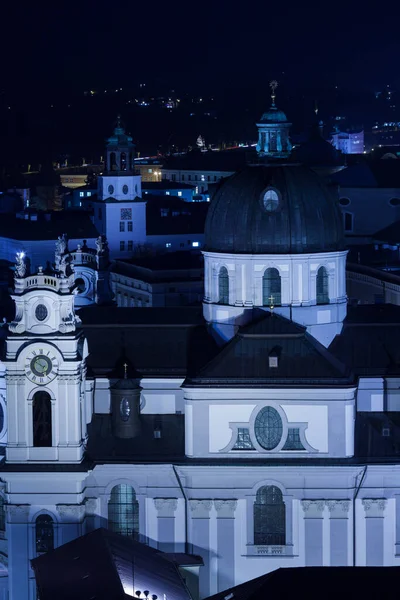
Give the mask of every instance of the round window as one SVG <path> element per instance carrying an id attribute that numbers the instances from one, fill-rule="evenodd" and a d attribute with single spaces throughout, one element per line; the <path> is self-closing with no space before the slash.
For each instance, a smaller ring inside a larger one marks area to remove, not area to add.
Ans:
<path id="1" fill-rule="evenodd" d="M 128 194 L 128 186 L 126 185 L 124 185 L 122 189 L 124 195 L 125 193 L 125 195 Z"/>
<path id="2" fill-rule="evenodd" d="M 43 304 L 38 304 L 35 310 L 35 316 L 37 320 L 41 322 L 45 320 L 46 319 L 48 315 L 48 311 L 45 305 Z"/>
<path id="3" fill-rule="evenodd" d="M 273 189 L 269 189 L 264 193 L 263 198 L 263 203 L 264 209 L 268 212 L 273 212 L 277 210 L 279 206 L 279 197 L 277 192 Z"/>
<path id="4" fill-rule="evenodd" d="M 272 407 L 264 407 L 258 414 L 255 420 L 255 434 L 257 441 L 260 445 L 260 446 L 266 450 L 274 450 L 281 440 L 283 431 L 283 427 L 281 418 L 278 412 Z"/>
<path id="5" fill-rule="evenodd" d="M 390 198 L 389 204 L 392 206 L 399 206 L 400 204 L 400 199 L 396 198 L 392 198 L 391 200 Z"/>
<path id="6" fill-rule="evenodd" d="M 350 204 L 350 200 L 347 198 L 340 198 L 339 203 L 342 206 L 348 206 Z"/>
<path id="7" fill-rule="evenodd" d="M 109 185 L 108 188 L 108 190 L 109 194 L 113 194 L 114 192 L 114 187 L 113 185 Z"/>
<path id="8" fill-rule="evenodd" d="M 130 404 L 128 398 L 125 397 L 121 399 L 120 406 L 120 414 L 121 420 L 125 422 L 129 420 L 130 413 L 131 411 Z"/>

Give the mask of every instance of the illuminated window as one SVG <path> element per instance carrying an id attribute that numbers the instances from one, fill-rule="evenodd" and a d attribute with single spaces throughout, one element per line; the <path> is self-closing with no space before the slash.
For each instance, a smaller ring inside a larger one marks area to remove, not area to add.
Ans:
<path id="1" fill-rule="evenodd" d="M 84 192 L 80 192 L 80 197 L 84 197 Z"/>
<path id="2" fill-rule="evenodd" d="M 269 451 L 277 447 L 280 442 L 282 437 L 283 427 L 281 418 L 277 410 L 272 407 L 266 407 L 261 409 L 255 420 L 254 429 L 256 438 L 261 447 Z"/>
<path id="3" fill-rule="evenodd" d="M 139 531 L 139 507 L 134 489 L 130 485 L 124 484 L 119 484 L 112 489 L 108 506 L 108 526 L 110 530 L 118 534 L 138 539 Z"/>
<path id="4" fill-rule="evenodd" d="M 165 192 L 166 195 L 170 195 L 170 192 L 168 191 Z"/>
<path id="5" fill-rule="evenodd" d="M 276 268 L 268 268 L 265 272 L 262 280 L 263 290 L 263 306 L 281 306 L 281 278 L 279 272 Z"/>
<path id="6" fill-rule="evenodd" d="M 177 194 L 180 198 L 182 195 L 182 191 L 178 191 Z"/>
<path id="7" fill-rule="evenodd" d="M 201 175 L 201 181 L 205 181 L 205 176 L 203 175 Z"/>
<path id="8" fill-rule="evenodd" d="M 229 304 L 229 276 L 226 267 L 223 267 L 220 269 L 218 281 L 219 285 L 219 303 L 227 305 Z"/>
<path id="9" fill-rule="evenodd" d="M 87 197 L 89 197 L 93 194 L 90 192 L 91 191 L 87 192 Z"/>
<path id="10" fill-rule="evenodd" d="M 192 247 L 199 247 L 199 242 L 192 242 Z"/>
<path id="11" fill-rule="evenodd" d="M 42 554 L 54 550 L 54 521 L 50 515 L 42 514 L 37 517 L 35 522 L 36 552 L 38 554 Z"/>
<path id="12" fill-rule="evenodd" d="M 254 544 L 259 545 L 285 545 L 286 539 L 285 506 L 283 499 L 281 490 L 276 486 L 264 486 L 257 491 L 256 498 L 254 505 Z"/>
<path id="13" fill-rule="evenodd" d="M 273 212 L 277 210 L 279 206 L 279 197 L 276 191 L 272 189 L 270 189 L 265 192 L 263 199 L 263 203 L 264 207 L 267 212 Z"/>
<path id="14" fill-rule="evenodd" d="M 165 246 L 167 248 L 171 248 L 172 244 L 170 243 L 166 243 Z"/>
<path id="15" fill-rule="evenodd" d="M 316 284 L 316 298 L 317 304 L 329 304 L 329 282 L 328 275 L 327 271 L 325 267 L 320 267 L 317 273 Z"/>
<path id="16" fill-rule="evenodd" d="M 148 170 L 148 173 L 152 173 L 153 171 L 150 167 Z"/>

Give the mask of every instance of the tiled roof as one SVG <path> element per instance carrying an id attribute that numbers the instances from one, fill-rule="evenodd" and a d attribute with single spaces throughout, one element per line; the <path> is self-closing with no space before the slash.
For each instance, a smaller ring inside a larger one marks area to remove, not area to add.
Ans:
<path id="1" fill-rule="evenodd" d="M 317 386 L 350 385 L 352 380 L 348 369 L 324 347 L 306 332 L 304 328 L 291 322 L 284 318 L 275 314 L 267 313 L 260 321 L 240 329 L 238 333 L 213 360 L 197 373 L 195 377 L 188 378 L 184 385 L 212 385 L 228 387 L 234 385 L 248 386 L 305 385 Z M 269 355 L 278 356 L 278 367 L 269 367 Z"/>

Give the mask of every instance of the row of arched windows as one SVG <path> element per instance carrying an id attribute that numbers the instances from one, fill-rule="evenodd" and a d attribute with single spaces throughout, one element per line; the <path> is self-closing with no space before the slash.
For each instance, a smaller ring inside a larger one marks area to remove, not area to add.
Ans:
<path id="1" fill-rule="evenodd" d="M 268 268 L 264 273 L 262 280 L 262 306 L 281 306 L 281 277 L 277 268 Z M 329 283 L 328 274 L 326 268 L 322 266 L 318 270 L 316 280 L 316 296 L 317 304 L 325 304 L 329 303 Z M 219 304 L 229 305 L 229 276 L 227 268 L 224 266 L 220 268 L 218 280 Z"/>
<path id="2" fill-rule="evenodd" d="M 254 545 L 286 545 L 286 511 L 281 490 L 276 486 L 262 486 L 257 492 L 254 507 Z M 139 506 L 134 489 L 128 484 L 118 484 L 112 489 L 108 505 L 108 526 L 110 530 L 118 534 L 138 539 L 139 535 Z M 54 550 L 54 520 L 49 514 L 41 514 L 36 518 L 35 527 L 36 553 L 40 554 Z"/>

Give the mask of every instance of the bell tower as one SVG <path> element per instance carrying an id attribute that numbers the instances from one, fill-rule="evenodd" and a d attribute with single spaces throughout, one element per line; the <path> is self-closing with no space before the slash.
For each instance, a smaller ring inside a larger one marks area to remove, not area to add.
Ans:
<path id="1" fill-rule="evenodd" d="M 288 121 L 284 112 L 278 109 L 275 103 L 277 83 L 275 80 L 270 83 L 271 93 L 271 105 L 268 111 L 263 114 L 260 120 L 257 124 L 258 132 L 258 143 L 256 147 L 259 156 L 273 158 L 285 158 L 289 157 L 292 147 L 289 137 L 289 132 L 291 125 Z"/>
<path id="2" fill-rule="evenodd" d="M 6 451 L 6 460 L 11 463 L 40 462 L 51 462 L 74 463 L 82 460 L 87 433 L 87 423 L 91 417 L 86 411 L 85 389 L 87 345 L 79 326 L 80 322 L 74 311 L 74 297 L 72 291 L 74 280 L 73 271 L 68 275 L 64 268 L 47 274 L 40 266 L 36 274 L 29 274 L 23 253 L 18 253 L 15 273 L 13 298 L 16 308 L 15 319 L 11 322 L 6 342 L 6 357 L 5 361 L 7 394 L 8 436 Z"/>
<path id="3" fill-rule="evenodd" d="M 106 200 L 110 198 L 119 201 L 131 200 L 141 196 L 141 177 L 135 174 L 134 163 L 135 147 L 132 137 L 128 135 L 122 125 L 120 116 L 118 116 L 115 128 L 113 133 L 106 141 L 106 152 L 105 169 L 104 174 L 98 178 L 98 196 L 99 200 Z"/>

